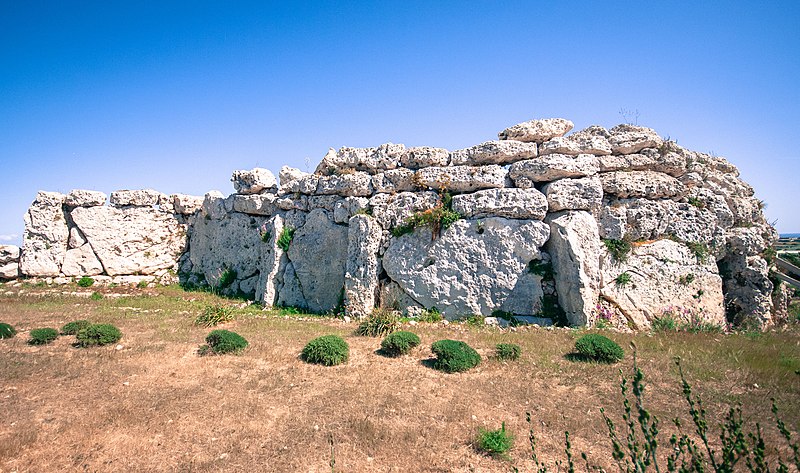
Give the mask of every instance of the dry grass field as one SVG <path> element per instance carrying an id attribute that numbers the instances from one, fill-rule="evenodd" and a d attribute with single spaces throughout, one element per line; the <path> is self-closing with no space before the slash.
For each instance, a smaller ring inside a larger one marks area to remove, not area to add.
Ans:
<path id="1" fill-rule="evenodd" d="M 625 359 L 617 365 L 578 363 L 565 358 L 583 330 L 530 328 L 513 331 L 462 324 L 420 324 L 410 328 L 422 338 L 422 345 L 403 358 L 387 358 L 377 353 L 381 339 L 353 336 L 357 324 L 330 318 L 290 315 L 250 307 L 236 310 L 236 320 L 221 327 L 243 334 L 251 346 L 240 355 L 198 356 L 197 351 L 209 330 L 192 323 L 207 304 L 238 304 L 206 293 L 186 292 L 176 287 L 149 289 L 97 289 L 106 295 L 100 301 L 85 297 L 95 289 L 16 287 L 0 285 L 0 321 L 11 323 L 20 333 L 0 342 L 0 472 L 99 471 L 191 471 L 364 472 L 535 471 L 530 455 L 525 411 L 531 412 L 540 458 L 551 464 L 563 457 L 564 431 L 569 430 L 575 455 L 585 451 L 592 463 L 616 471 L 600 407 L 621 424 L 620 368 L 629 375 L 632 365 L 630 341 L 637 343 L 639 364 L 645 373 L 647 406 L 661 419 L 663 451 L 674 428 L 669 419 L 680 415 L 688 431 L 690 422 L 673 358 L 680 355 L 687 377 L 706 405 L 715 439 L 719 420 L 731 403 L 741 403 L 749 427 L 760 421 L 769 445 L 779 445 L 768 399 L 775 397 L 787 424 L 796 431 L 800 421 L 800 331 L 793 327 L 763 334 L 625 334 L 603 331 L 626 349 Z M 77 318 L 118 325 L 124 335 L 119 345 L 76 349 L 73 336 L 62 336 L 50 345 L 28 346 L 28 330 L 39 327 L 58 327 Z M 446 374 L 430 368 L 430 343 L 443 338 L 461 339 L 477 349 L 483 358 L 478 368 L 459 374 Z M 336 367 L 311 366 L 298 358 L 307 341 L 321 334 L 341 334 L 350 345 L 350 362 Z M 474 441 L 479 428 L 498 429 L 503 421 L 517 439 L 508 459 L 491 458 L 476 449 Z M 496 342 L 518 343 L 523 356 L 516 362 L 501 362 L 491 357 Z"/>

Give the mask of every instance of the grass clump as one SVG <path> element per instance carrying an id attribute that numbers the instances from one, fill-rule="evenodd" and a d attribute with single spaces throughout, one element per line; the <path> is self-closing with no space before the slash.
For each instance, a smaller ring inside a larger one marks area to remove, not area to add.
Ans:
<path id="1" fill-rule="evenodd" d="M 436 323 L 442 321 L 443 317 L 441 313 L 437 308 L 433 307 L 432 308 L 424 311 L 417 319 L 422 322 L 432 323 Z"/>
<path id="2" fill-rule="evenodd" d="M 705 243 L 701 242 L 684 242 L 685 244 L 695 256 L 698 262 L 702 264 L 706 262 L 710 252 L 708 247 Z"/>
<path id="3" fill-rule="evenodd" d="M 676 320 L 672 317 L 668 315 L 662 315 L 662 316 L 654 318 L 651 323 L 651 327 L 653 331 L 658 333 L 663 332 L 672 332 L 678 330 L 678 324 Z"/>
<path id="4" fill-rule="evenodd" d="M 284 251 L 288 251 L 294 235 L 295 229 L 288 226 L 284 226 L 278 238 L 276 243 L 278 247 Z"/>
<path id="5" fill-rule="evenodd" d="M 587 334 L 578 339 L 575 343 L 575 349 L 578 354 L 583 357 L 590 360 L 606 363 L 614 363 L 622 359 L 624 355 L 623 349 L 614 341 L 602 335 L 596 334 Z"/>
<path id="6" fill-rule="evenodd" d="M 247 339 L 234 332 L 226 330 L 219 329 L 211 331 L 206 338 L 207 347 L 201 348 L 201 354 L 205 354 L 209 351 L 215 354 L 227 354 L 231 353 L 236 354 L 244 350 L 248 345 Z"/>
<path id="7" fill-rule="evenodd" d="M 433 238 L 439 235 L 442 230 L 447 228 L 462 217 L 458 212 L 452 210 L 443 204 L 438 206 L 424 211 L 416 212 L 407 218 L 402 224 L 397 226 L 392 229 L 392 235 L 398 237 L 412 232 L 417 228 L 428 226 L 432 229 Z"/>
<path id="8" fill-rule="evenodd" d="M 16 331 L 13 326 L 7 323 L 0 323 L 0 339 L 12 338 L 16 335 Z"/>
<path id="9" fill-rule="evenodd" d="M 459 341 L 444 339 L 433 343 L 431 347 L 432 351 L 437 357 L 434 363 L 434 368 L 449 373 L 466 371 L 476 366 L 480 363 L 480 355 L 471 347 L 463 341 Z"/>
<path id="10" fill-rule="evenodd" d="M 385 335 L 396 331 L 400 325 L 400 321 L 398 316 L 394 311 L 387 309 L 376 309 L 360 323 L 356 330 L 356 334 L 362 336 L 369 336 L 376 337 Z"/>
<path id="11" fill-rule="evenodd" d="M 414 333 L 407 331 L 400 331 L 389 334 L 381 343 L 381 351 L 388 356 L 396 357 L 406 354 L 421 343 L 420 338 Z"/>
<path id="12" fill-rule="evenodd" d="M 90 277 L 84 276 L 85 277 L 81 277 L 77 282 L 78 287 L 89 287 L 93 285 L 95 281 L 94 280 L 94 279 Z"/>
<path id="13" fill-rule="evenodd" d="M 235 316 L 233 308 L 218 304 L 212 304 L 210 305 L 206 305 L 202 313 L 195 318 L 194 324 L 207 327 L 211 327 L 220 324 L 227 323 L 233 321 Z"/>
<path id="14" fill-rule="evenodd" d="M 30 331 L 30 338 L 28 342 L 31 345 L 43 345 L 48 344 L 55 340 L 58 336 L 58 331 L 52 328 L 38 328 Z"/>
<path id="15" fill-rule="evenodd" d="M 223 290 L 231 286 L 235 281 L 237 277 L 237 273 L 234 269 L 226 268 L 222 272 L 218 281 L 218 290 Z"/>
<path id="16" fill-rule="evenodd" d="M 320 364 L 327 366 L 332 366 L 344 363 L 349 359 L 349 347 L 346 341 L 337 335 L 325 335 L 309 341 L 302 351 L 301 356 L 303 360 L 309 363 Z"/>
<path id="17" fill-rule="evenodd" d="M 632 277 L 630 273 L 626 271 L 616 277 L 615 281 L 616 285 L 621 287 L 626 285 L 630 283 L 632 281 Z"/>
<path id="18" fill-rule="evenodd" d="M 122 336 L 121 332 L 116 326 L 109 324 L 93 324 L 81 330 L 76 334 L 78 345 L 83 347 L 94 346 L 100 346 L 114 343 L 120 340 Z"/>
<path id="19" fill-rule="evenodd" d="M 500 429 L 494 430 L 490 430 L 480 429 L 477 440 L 477 445 L 480 450 L 494 457 L 499 457 L 504 459 L 508 459 L 507 452 L 512 448 L 514 439 L 513 435 L 506 431 L 504 421 Z"/>
<path id="20" fill-rule="evenodd" d="M 75 320 L 67 323 L 61 327 L 60 331 L 61 335 L 75 335 L 81 330 L 90 326 L 91 325 L 90 321 L 86 320 Z"/>
<path id="21" fill-rule="evenodd" d="M 104 297 L 102 293 L 95 291 L 90 296 L 90 300 L 97 301 L 102 300 Z"/>
<path id="22" fill-rule="evenodd" d="M 520 357 L 521 353 L 521 347 L 516 344 L 505 343 L 501 343 L 496 345 L 496 357 L 501 360 L 516 360 Z"/>
<path id="23" fill-rule="evenodd" d="M 148 282 L 147 280 L 142 280 L 137 283 L 137 288 L 142 289 L 147 288 L 149 283 Z"/>
<path id="24" fill-rule="evenodd" d="M 603 243 L 613 258 L 617 261 L 624 262 L 627 258 L 632 249 L 632 245 L 629 241 L 622 239 L 603 239 Z"/>

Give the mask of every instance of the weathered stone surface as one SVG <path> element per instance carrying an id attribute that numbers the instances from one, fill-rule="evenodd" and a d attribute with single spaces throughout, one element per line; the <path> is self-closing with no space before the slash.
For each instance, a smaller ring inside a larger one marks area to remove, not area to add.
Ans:
<path id="1" fill-rule="evenodd" d="M 564 210 L 591 210 L 598 209 L 602 202 L 603 193 L 602 184 L 599 178 L 595 177 L 588 177 L 577 179 L 562 179 L 548 183 L 541 189 L 545 196 L 549 211 L 554 212 Z"/>
<path id="2" fill-rule="evenodd" d="M 64 204 L 71 207 L 85 206 L 83 207 L 96 206 L 100 206 L 105 204 L 107 197 L 105 193 L 98 191 L 74 189 L 66 196 Z"/>
<path id="3" fill-rule="evenodd" d="M 65 199 L 64 194 L 40 191 L 24 216 L 25 228 L 19 266 L 21 273 L 28 276 L 59 276 L 60 268 L 67 250 L 69 233 L 62 205 Z"/>
<path id="4" fill-rule="evenodd" d="M 663 154 L 657 149 L 648 148 L 642 150 L 638 153 L 625 155 L 619 155 L 603 156 L 599 157 L 600 172 L 621 171 L 639 171 L 643 170 L 663 172 L 674 177 L 679 177 L 685 175 L 687 168 L 687 158 L 676 152 L 666 152 Z"/>
<path id="5" fill-rule="evenodd" d="M 158 191 L 151 189 L 140 189 L 138 190 L 120 190 L 112 192 L 109 200 L 111 205 L 115 207 L 137 206 L 146 207 L 151 207 L 159 204 L 163 199 L 166 200 L 166 196 Z"/>
<path id="6" fill-rule="evenodd" d="M 415 187 L 413 181 L 414 172 L 408 169 L 401 169 L 403 168 L 385 171 L 372 176 L 372 184 L 375 193 L 393 193 L 409 191 L 413 191 Z"/>
<path id="7" fill-rule="evenodd" d="M 260 228 L 261 238 L 264 244 L 261 248 L 261 256 L 259 266 L 259 275 L 254 289 L 255 293 L 255 299 L 267 307 L 277 304 L 280 287 L 283 283 L 283 272 L 286 266 L 288 259 L 283 250 L 277 244 L 284 227 L 284 219 L 279 215 L 275 215 Z"/>
<path id="8" fill-rule="evenodd" d="M 16 262 L 9 262 L 0 264 L 0 279 L 7 279 L 5 280 L 15 279 L 19 277 L 19 264 Z"/>
<path id="9" fill-rule="evenodd" d="M 378 296 L 380 264 L 378 256 L 383 230 L 374 218 L 366 215 L 355 215 L 349 221 L 347 261 L 346 265 L 344 298 L 346 313 L 358 317 L 368 315 L 374 309 L 376 300 Z"/>
<path id="10" fill-rule="evenodd" d="M 725 279 L 723 285 L 725 304 L 730 321 L 737 325 L 750 325 L 758 327 L 766 327 L 773 323 L 772 314 L 773 304 L 771 296 L 773 285 L 769 278 L 769 266 L 761 256 L 748 256 L 744 254 L 728 254 L 719 263 L 720 272 L 729 275 Z"/>
<path id="11" fill-rule="evenodd" d="M 275 177 L 273 173 L 267 169 L 261 168 L 255 168 L 251 170 L 237 170 L 232 173 L 231 181 L 237 193 L 242 194 L 256 194 L 277 189 L 278 185 Z"/>
<path id="12" fill-rule="evenodd" d="M 309 213 L 303 226 L 297 229 L 288 251 L 288 256 L 296 276 L 303 298 L 304 304 L 295 304 L 312 311 L 322 313 L 331 311 L 341 304 L 344 287 L 344 280 L 348 243 L 348 228 L 334 223 L 325 210 L 317 209 Z M 284 284 L 289 284 L 288 279 Z"/>
<path id="13" fill-rule="evenodd" d="M 459 165 L 507 164 L 526 159 L 537 157 L 537 147 L 536 143 L 529 143 L 513 140 L 505 141 L 489 141 L 464 149 L 453 151 L 450 155 L 450 164 L 454 166 Z"/>
<path id="14" fill-rule="evenodd" d="M 726 323 L 723 303 L 722 280 L 712 259 L 700 262 L 695 255 L 686 245 L 667 239 L 663 239 L 651 243 L 634 246 L 624 262 L 616 261 L 604 248 L 601 260 L 601 297 L 618 308 L 632 327 L 639 330 L 649 328 L 654 319 L 665 316 L 672 317 L 679 323 L 704 322 L 722 326 Z M 628 282 L 619 283 L 622 274 L 627 275 Z"/>
<path id="15" fill-rule="evenodd" d="M 552 154 L 534 159 L 522 161 L 512 164 L 509 170 L 509 177 L 517 183 L 522 177 L 533 182 L 546 182 L 566 178 L 579 178 L 593 175 L 597 173 L 598 167 L 597 157 L 586 154 L 575 156 L 571 156 L 560 154 Z"/>
<path id="16" fill-rule="evenodd" d="M 362 197 L 346 197 L 336 202 L 333 210 L 334 222 L 342 224 L 348 223 L 351 217 L 360 212 L 366 212 L 369 205 L 369 199 Z"/>
<path id="17" fill-rule="evenodd" d="M 484 166 L 462 166 L 440 167 L 430 167 L 418 170 L 415 175 L 416 182 L 433 189 L 445 189 L 451 192 L 459 193 L 466 192 L 473 192 L 477 190 L 495 188 L 501 188 L 505 187 L 508 172 L 502 167 L 498 165 L 488 165 Z"/>
<path id="18" fill-rule="evenodd" d="M 409 192 L 405 192 L 394 195 L 386 194 L 378 194 L 374 196 L 369 200 L 369 204 L 372 208 L 372 214 L 384 229 L 389 230 L 397 226 L 414 213 L 430 209 L 436 206 L 439 202 L 439 197 L 435 192 L 429 191 L 415 193 Z"/>
<path id="19" fill-rule="evenodd" d="M 143 274 L 152 274 L 159 270 L 174 267 L 186 246 L 186 225 L 180 224 L 172 214 L 145 207 L 133 207 L 122 209 L 110 207 L 79 207 L 71 212 L 72 220 L 84 235 L 108 275 Z"/>
<path id="20" fill-rule="evenodd" d="M 452 209 L 466 218 L 479 218 L 496 216 L 517 219 L 542 220 L 547 212 L 547 201 L 544 195 L 535 189 L 523 189 L 505 188 L 503 189 L 492 189 L 454 196 L 452 200 Z"/>
<path id="21" fill-rule="evenodd" d="M 320 175 L 304 174 L 297 179 L 291 180 L 281 185 L 278 193 L 281 195 L 292 194 L 303 194 L 308 195 L 315 194 L 319 185 Z"/>
<path id="22" fill-rule="evenodd" d="M 526 142 L 542 142 L 547 141 L 555 137 L 563 136 L 571 130 L 575 125 L 569 120 L 558 118 L 551 118 L 547 119 L 543 119 L 526 121 L 510 127 L 498 133 L 499 140 L 516 140 Z"/>
<path id="23" fill-rule="evenodd" d="M 400 158 L 400 165 L 405 168 L 416 170 L 421 168 L 435 166 L 446 166 L 449 164 L 450 154 L 448 150 L 442 148 L 426 147 L 410 147 Z"/>
<path id="24" fill-rule="evenodd" d="M 604 128 L 597 126 L 593 126 L 566 137 L 556 137 L 539 145 L 539 155 L 557 154 L 576 155 L 582 154 L 605 155 L 610 155 L 612 151 L 608 138 L 609 134 Z"/>
<path id="25" fill-rule="evenodd" d="M 173 210 L 176 214 L 183 215 L 192 215 L 201 209 L 205 197 L 182 194 L 173 194 L 168 197 L 168 202 L 171 202 Z"/>
<path id="26" fill-rule="evenodd" d="M 686 190 L 680 181 L 664 173 L 652 171 L 637 171 L 625 172 L 620 171 L 600 174 L 604 193 L 623 198 L 632 197 L 645 197 L 650 199 L 671 198 L 683 194 Z"/>
<path id="27" fill-rule="evenodd" d="M 459 220 L 442 232 L 439 238 L 432 239 L 431 231 L 426 228 L 417 229 L 413 233 L 392 239 L 383 259 L 383 266 L 390 279 L 397 283 L 403 291 L 426 308 L 436 307 L 449 319 L 472 314 L 489 315 L 500 307 L 513 293 L 529 262 L 540 257 L 539 247 L 548 239 L 548 226 L 539 221 L 512 220 L 501 218 L 489 218 L 481 220 Z"/>
<path id="28" fill-rule="evenodd" d="M 590 213 L 583 211 L 566 211 L 548 215 L 545 221 L 550 225 L 550 238 L 545 246 L 546 251 L 550 254 L 553 267 L 556 277 L 556 287 L 559 303 L 571 325 L 585 325 L 591 322 L 592 314 L 598 298 L 600 286 L 600 242 L 597 223 Z"/>
<path id="29" fill-rule="evenodd" d="M 237 212 L 253 215 L 271 216 L 277 212 L 277 207 L 275 203 L 277 196 L 273 194 L 261 194 L 241 195 L 237 194 L 233 196 L 233 210 Z"/>
<path id="30" fill-rule="evenodd" d="M 313 209 L 321 208 L 332 212 L 338 202 L 342 202 L 343 198 L 337 195 L 322 195 L 318 196 L 308 196 L 308 211 L 315 210 Z"/>
<path id="31" fill-rule="evenodd" d="M 336 151 L 331 148 L 315 170 L 315 174 L 327 176 L 342 170 L 355 170 L 373 173 L 397 168 L 400 164 L 401 157 L 408 152 L 403 144 L 385 143 L 376 148 L 356 148 L 344 147 Z"/>
<path id="32" fill-rule="evenodd" d="M 279 181 L 280 187 L 285 186 L 289 182 L 298 180 L 310 174 L 305 172 L 304 172 L 299 169 L 288 166 L 282 166 L 279 172 Z"/>
<path id="33" fill-rule="evenodd" d="M 227 213 L 225 206 L 225 197 L 220 191 L 211 191 L 205 194 L 201 209 L 204 217 L 212 219 L 221 219 L 225 217 Z"/>
<path id="34" fill-rule="evenodd" d="M 403 291 L 403 290 L 396 282 L 389 280 L 383 280 L 379 290 L 379 307 L 401 311 L 404 316 L 415 317 L 424 311 L 423 307 L 411 297 Z"/>
<path id="35" fill-rule="evenodd" d="M 362 197 L 371 195 L 373 191 L 372 186 L 372 178 L 369 174 L 362 172 L 352 172 L 354 173 L 329 176 L 321 176 L 318 180 L 317 194 L 326 195 L 354 196 L 358 196 Z"/>
<path id="36" fill-rule="evenodd" d="M 649 128 L 626 124 L 622 124 L 616 126 L 609 131 L 610 134 L 609 141 L 611 145 L 613 154 L 630 154 L 635 153 L 645 148 L 658 148 L 664 141 L 655 131 Z"/>
<path id="37" fill-rule="evenodd" d="M 13 245 L 0 245 L 0 279 L 16 279 L 19 275 L 19 266 L 20 248 Z"/>
<path id="38" fill-rule="evenodd" d="M 92 249 L 91 245 L 87 243 L 80 247 L 68 250 L 65 256 L 61 271 L 66 276 L 72 277 L 81 276 L 93 276 L 103 274 L 103 267 L 99 260 Z"/>

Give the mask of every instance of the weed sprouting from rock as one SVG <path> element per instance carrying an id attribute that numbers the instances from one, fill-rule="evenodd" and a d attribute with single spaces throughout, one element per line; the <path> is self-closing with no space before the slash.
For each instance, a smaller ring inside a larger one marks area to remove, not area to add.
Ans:
<path id="1" fill-rule="evenodd" d="M 295 229 L 288 226 L 284 226 L 280 234 L 276 243 L 279 248 L 285 252 L 289 250 L 290 245 L 294 237 Z"/>
<path id="2" fill-rule="evenodd" d="M 632 246 L 630 242 L 624 239 L 603 239 L 603 242 L 607 250 L 614 260 L 621 262 L 626 261 L 628 256 L 632 249 Z"/>

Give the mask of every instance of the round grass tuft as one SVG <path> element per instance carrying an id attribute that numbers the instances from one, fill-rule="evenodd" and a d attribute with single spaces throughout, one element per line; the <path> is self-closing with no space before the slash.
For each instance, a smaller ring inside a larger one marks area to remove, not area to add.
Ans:
<path id="1" fill-rule="evenodd" d="M 325 335 L 309 341 L 302 351 L 301 356 L 303 360 L 309 363 L 321 364 L 327 366 L 331 366 L 341 364 L 347 361 L 349 357 L 349 347 L 346 341 L 337 335 Z"/>
<path id="2" fill-rule="evenodd" d="M 476 366 L 480 363 L 480 356 L 474 349 L 464 342 L 445 339 L 433 343 L 431 349 L 437 357 L 434 363 L 434 368 L 450 373 L 466 371 Z"/>
<path id="3" fill-rule="evenodd" d="M 395 357 L 407 354 L 408 352 L 421 343 L 420 338 L 414 333 L 406 331 L 399 331 L 390 334 L 381 341 L 381 349 L 384 354 Z"/>
<path id="4" fill-rule="evenodd" d="M 606 363 L 614 363 L 621 360 L 624 356 L 624 351 L 616 342 L 602 335 L 596 334 L 587 334 L 578 339 L 575 343 L 576 352 L 580 355 L 591 360 Z"/>
<path id="5" fill-rule="evenodd" d="M 30 331 L 30 338 L 28 343 L 32 345 L 43 345 L 48 344 L 55 340 L 58 336 L 58 331 L 52 328 L 38 328 Z"/>
<path id="6" fill-rule="evenodd" d="M 93 324 L 80 330 L 76 336 L 79 345 L 84 347 L 93 346 L 100 346 L 114 343 L 120 340 L 122 336 L 121 331 L 113 325 L 109 324 Z"/>

